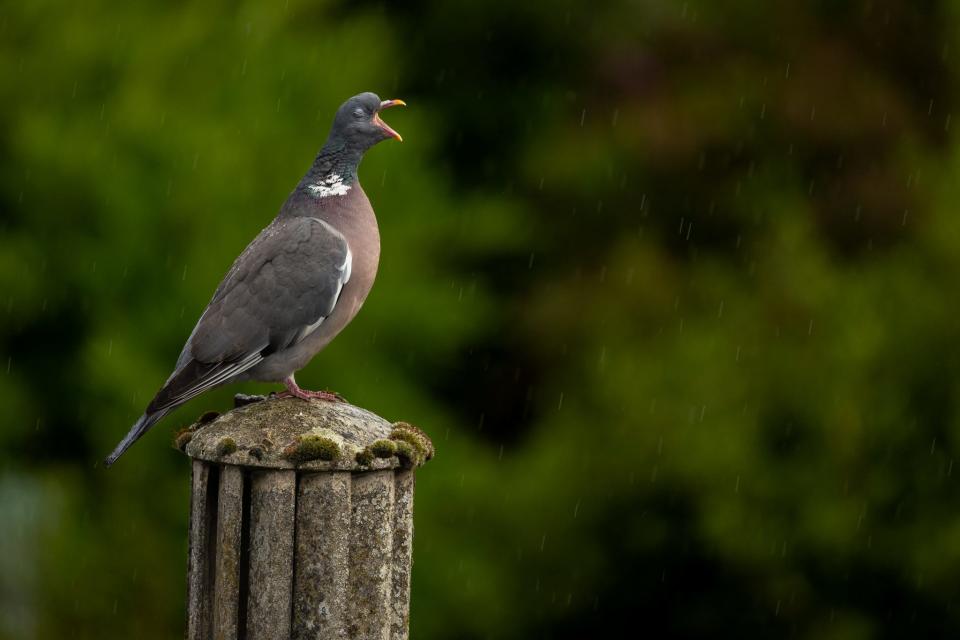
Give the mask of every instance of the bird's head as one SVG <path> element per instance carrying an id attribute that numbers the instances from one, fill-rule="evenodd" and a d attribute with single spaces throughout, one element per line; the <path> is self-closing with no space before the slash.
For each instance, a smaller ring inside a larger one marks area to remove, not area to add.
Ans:
<path id="1" fill-rule="evenodd" d="M 396 99 L 382 101 L 375 93 L 367 92 L 349 98 L 337 111 L 330 134 L 331 141 L 335 140 L 345 146 L 364 151 L 384 140 L 392 138 L 398 140 L 402 140 L 401 136 L 381 119 L 380 112 L 388 108 L 399 105 L 405 105 L 404 101 Z"/>

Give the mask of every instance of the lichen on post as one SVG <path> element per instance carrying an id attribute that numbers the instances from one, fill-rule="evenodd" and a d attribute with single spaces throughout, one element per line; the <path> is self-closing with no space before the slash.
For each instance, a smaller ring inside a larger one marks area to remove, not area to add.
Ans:
<path id="1" fill-rule="evenodd" d="M 276 637 L 306 638 L 403 639 L 408 637 L 414 470 L 433 455 L 433 445 L 423 432 L 407 423 L 393 423 L 345 402 L 307 402 L 297 399 L 270 399 L 257 402 L 244 398 L 232 412 L 208 416 L 176 435 L 175 445 L 194 459 L 188 587 L 188 638 L 249 639 Z"/>

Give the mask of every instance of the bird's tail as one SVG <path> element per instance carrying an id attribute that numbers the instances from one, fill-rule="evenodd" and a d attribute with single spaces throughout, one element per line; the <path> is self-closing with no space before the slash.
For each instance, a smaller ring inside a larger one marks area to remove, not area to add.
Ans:
<path id="1" fill-rule="evenodd" d="M 118 458 L 158 421 L 168 413 L 170 409 L 166 409 L 153 413 L 148 413 L 141 416 L 131 428 L 126 435 L 109 456 L 104 460 L 107 467 L 111 466 Z"/>

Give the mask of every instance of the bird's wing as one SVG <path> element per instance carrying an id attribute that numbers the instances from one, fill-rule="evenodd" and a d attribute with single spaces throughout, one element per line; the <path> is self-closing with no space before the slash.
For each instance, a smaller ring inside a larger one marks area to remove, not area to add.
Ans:
<path id="1" fill-rule="evenodd" d="M 177 369 L 147 408 L 148 414 L 181 404 L 253 367 L 272 353 L 289 348 L 316 330 L 333 311 L 351 272 L 352 256 L 345 237 L 330 224 L 317 218 L 297 217 L 275 221 L 252 242 L 233 265 L 197 324 L 178 362 Z"/>

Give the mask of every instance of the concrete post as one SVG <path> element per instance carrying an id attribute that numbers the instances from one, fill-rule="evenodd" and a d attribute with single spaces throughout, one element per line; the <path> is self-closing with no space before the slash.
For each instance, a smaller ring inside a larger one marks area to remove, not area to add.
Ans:
<path id="1" fill-rule="evenodd" d="M 238 407 L 224 415 L 208 414 L 177 436 L 177 445 L 193 459 L 186 637 L 190 640 L 222 639 L 253 640 L 286 638 L 399 640 L 408 638 L 409 601 L 413 521 L 414 470 L 433 455 L 433 445 L 422 431 L 406 423 L 392 423 L 348 403 L 306 402 L 295 398 L 254 401 L 238 395 Z"/>

